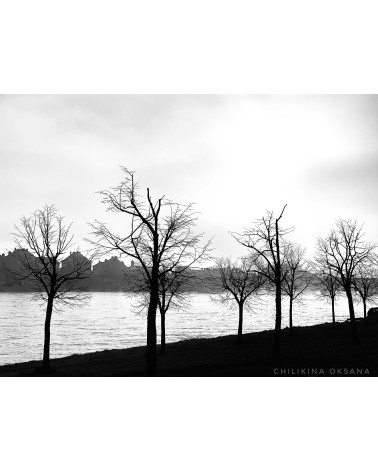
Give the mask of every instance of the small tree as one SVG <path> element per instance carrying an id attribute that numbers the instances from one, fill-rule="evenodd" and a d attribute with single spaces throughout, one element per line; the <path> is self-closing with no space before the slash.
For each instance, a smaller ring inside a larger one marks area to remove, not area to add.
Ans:
<path id="1" fill-rule="evenodd" d="M 189 302 L 188 294 L 185 290 L 191 277 L 186 270 L 178 271 L 166 272 L 164 270 L 159 278 L 159 309 L 161 317 L 161 346 L 160 350 L 161 354 L 164 354 L 166 350 L 166 314 L 170 308 L 183 309 Z"/>
<path id="2" fill-rule="evenodd" d="M 355 290 L 361 299 L 363 306 L 364 320 L 367 321 L 367 301 L 374 302 L 378 299 L 378 272 L 376 264 L 376 261 L 374 262 L 370 260 L 360 265 L 357 269 L 355 276 L 353 280 L 353 286 Z"/>
<path id="3" fill-rule="evenodd" d="M 336 326 L 335 313 L 335 302 L 342 290 L 342 287 L 335 276 L 333 275 L 331 270 L 327 266 L 321 267 L 315 266 L 317 271 L 317 279 L 320 285 L 320 294 L 317 296 L 321 299 L 331 300 L 332 318 L 333 328 L 337 327 Z"/>
<path id="4" fill-rule="evenodd" d="M 316 260 L 323 266 L 328 267 L 332 275 L 336 278 L 343 288 L 346 294 L 348 302 L 352 340 L 357 343 L 358 337 L 352 291 L 355 277 L 359 268 L 373 258 L 373 252 L 375 248 L 375 244 L 363 242 L 363 225 L 358 225 L 357 220 L 351 220 L 337 219 L 336 226 L 327 237 L 318 239 Z"/>
<path id="5" fill-rule="evenodd" d="M 188 291 L 190 283 L 193 278 L 190 270 L 184 267 L 176 269 L 171 272 L 167 272 L 163 271 L 159 277 L 159 300 L 158 305 L 161 318 L 161 335 L 160 354 L 166 353 L 166 314 L 169 309 L 183 310 L 190 304 L 190 295 Z M 148 307 L 150 294 L 148 282 L 144 276 L 143 272 L 139 272 L 138 276 L 133 278 L 134 280 L 131 286 L 131 290 L 139 296 L 136 308 L 138 312 L 144 312 Z"/>
<path id="6" fill-rule="evenodd" d="M 84 257 L 77 257 L 64 267 L 60 269 L 60 262 L 63 256 L 72 247 L 73 237 L 71 233 L 71 224 L 65 226 L 63 217 L 58 214 L 54 205 L 45 205 L 42 210 L 37 210 L 29 217 L 22 217 L 19 226 L 15 226 L 14 238 L 19 250 L 14 252 L 14 256 L 18 262 L 18 268 L 11 273 L 14 283 L 24 283 L 46 302 L 46 310 L 44 334 L 43 369 L 48 372 L 50 365 L 50 326 L 54 306 L 58 303 L 66 303 L 71 304 L 85 301 L 89 295 L 83 293 L 82 281 L 90 276 L 91 261 Z"/>
<path id="7" fill-rule="evenodd" d="M 220 289 L 217 294 L 213 299 L 217 302 L 227 305 L 237 303 L 239 315 L 238 322 L 238 332 L 237 339 L 238 343 L 242 343 L 243 320 L 244 308 L 250 308 L 252 304 L 251 301 L 253 295 L 257 295 L 264 285 L 265 279 L 257 270 L 254 259 L 250 257 L 244 257 L 234 262 L 229 258 L 221 258 L 217 260 L 217 266 L 220 278 Z"/>
<path id="8" fill-rule="evenodd" d="M 236 240 L 244 246 L 250 249 L 257 257 L 257 263 L 259 266 L 259 271 L 267 280 L 275 290 L 275 297 L 276 311 L 273 352 L 274 356 L 279 356 L 280 352 L 281 329 L 282 319 L 282 286 L 285 276 L 283 269 L 283 254 L 282 252 L 284 236 L 290 232 L 293 228 L 284 229 L 280 227 L 280 221 L 283 215 L 286 205 L 285 205 L 279 216 L 275 217 L 273 212 L 268 211 L 266 216 L 256 221 L 255 225 L 251 229 L 245 230 L 243 234 L 233 234 Z"/>
<path id="9" fill-rule="evenodd" d="M 300 246 L 287 243 L 284 248 L 285 252 L 285 275 L 282 286 L 284 292 L 289 298 L 289 318 L 290 334 L 293 335 L 293 302 L 300 299 L 310 284 L 309 269 L 309 265 L 305 258 L 305 249 Z"/>
<path id="10" fill-rule="evenodd" d="M 100 253 L 116 251 L 135 259 L 139 262 L 145 278 L 149 294 L 147 318 L 147 342 L 146 369 L 149 374 L 155 375 L 157 366 L 156 346 L 157 342 L 156 329 L 156 315 L 159 304 L 159 289 L 161 277 L 165 274 L 172 274 L 179 267 L 191 267 L 208 252 L 210 241 L 201 246 L 202 234 L 194 234 L 193 230 L 197 222 L 197 214 L 194 210 L 193 204 L 185 205 L 176 204 L 168 200 L 163 196 L 154 202 L 147 187 L 145 200 L 140 196 L 133 172 L 123 167 L 124 178 L 119 185 L 109 190 L 99 192 L 103 198 L 103 202 L 109 211 L 119 213 L 129 217 L 129 228 L 125 234 L 121 236 L 110 230 L 106 224 L 98 221 L 91 225 L 96 241 L 91 241 Z"/>

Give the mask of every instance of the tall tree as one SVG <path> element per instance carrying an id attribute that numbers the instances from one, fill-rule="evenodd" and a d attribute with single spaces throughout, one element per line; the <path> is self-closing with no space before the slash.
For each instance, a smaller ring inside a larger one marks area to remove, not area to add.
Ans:
<path id="1" fill-rule="evenodd" d="M 238 332 L 237 339 L 238 343 L 242 342 L 244 308 L 250 308 L 252 305 L 252 296 L 256 296 L 261 290 L 265 283 L 265 279 L 258 271 L 253 257 L 243 257 L 234 262 L 229 258 L 222 258 L 218 259 L 216 265 L 219 272 L 219 281 L 220 283 L 218 292 L 213 299 L 218 302 L 224 304 L 231 304 L 236 303 L 238 306 Z"/>
<path id="2" fill-rule="evenodd" d="M 356 220 L 346 219 L 337 219 L 335 228 L 333 228 L 327 237 L 318 239 L 316 260 L 323 266 L 327 266 L 334 277 L 336 278 L 343 288 L 347 297 L 350 317 L 351 335 L 353 341 L 357 342 L 358 338 L 353 299 L 353 287 L 354 279 L 359 268 L 373 257 L 375 245 L 364 241 L 363 226 L 358 224 Z"/>
<path id="3" fill-rule="evenodd" d="M 44 333 L 43 370 L 48 371 L 50 367 L 50 326 L 54 306 L 58 303 L 66 303 L 70 304 L 84 302 L 89 296 L 83 292 L 83 285 L 81 281 L 90 277 L 91 261 L 84 256 L 76 257 L 61 268 L 60 263 L 63 257 L 73 245 L 73 236 L 71 232 L 71 224 L 65 225 L 63 217 L 58 214 L 54 205 L 45 205 L 42 210 L 37 210 L 29 217 L 22 217 L 19 225 L 15 227 L 14 237 L 18 250 L 13 253 L 18 262 L 18 268 L 11 273 L 14 283 L 26 283 L 32 290 L 46 302 L 46 311 Z"/>
<path id="4" fill-rule="evenodd" d="M 156 315 L 159 304 L 159 282 L 164 274 L 170 274 L 180 267 L 191 267 L 208 251 L 209 243 L 201 245 L 202 234 L 195 234 L 193 230 L 197 222 L 197 214 L 194 210 L 193 204 L 183 205 L 171 202 L 163 196 L 154 201 L 147 187 L 145 199 L 140 196 L 137 184 L 134 179 L 134 173 L 122 166 L 124 177 L 120 184 L 113 188 L 99 192 L 103 198 L 103 202 L 109 211 L 120 213 L 129 218 L 129 227 L 127 233 L 121 236 L 115 233 L 104 223 L 96 221 L 91 225 L 96 241 L 91 241 L 99 251 L 104 253 L 114 251 L 124 254 L 138 261 L 144 274 L 148 289 L 149 297 L 147 316 L 147 342 L 146 365 L 147 374 L 155 375 L 157 367 L 157 354 Z"/>
<path id="5" fill-rule="evenodd" d="M 367 301 L 374 302 L 378 299 L 378 276 L 377 261 L 370 260 L 360 265 L 357 269 L 355 276 L 353 280 L 353 286 L 355 290 L 359 296 L 363 304 L 363 309 L 365 323 L 367 320 Z"/>
<path id="6" fill-rule="evenodd" d="M 290 334 L 293 335 L 293 302 L 300 299 L 310 284 L 309 269 L 309 264 L 305 258 L 305 249 L 298 245 L 291 244 L 287 243 L 284 248 L 285 252 L 285 275 L 282 286 L 284 293 L 289 297 L 289 320 Z"/>
<path id="7" fill-rule="evenodd" d="M 250 229 L 245 230 L 243 234 L 233 234 L 236 240 L 244 246 L 250 249 L 253 254 L 257 255 L 257 262 L 259 265 L 259 271 L 269 282 L 274 287 L 275 293 L 276 314 L 275 323 L 273 352 L 274 356 L 279 356 L 280 351 L 282 316 L 282 285 L 285 275 L 283 268 L 283 252 L 284 236 L 290 232 L 292 228 L 285 229 L 280 227 L 280 221 L 286 208 L 286 204 L 277 218 L 272 211 L 268 211 L 267 215 L 256 221 L 255 225 Z"/>

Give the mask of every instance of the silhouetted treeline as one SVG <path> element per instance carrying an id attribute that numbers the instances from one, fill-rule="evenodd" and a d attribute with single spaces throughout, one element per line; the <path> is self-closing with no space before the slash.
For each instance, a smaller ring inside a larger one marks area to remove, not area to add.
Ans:
<path id="1" fill-rule="evenodd" d="M 364 241 L 362 227 L 357 221 L 338 219 L 335 226 L 326 237 L 318 239 L 315 261 L 306 260 L 304 248 L 287 239 L 294 228 L 286 228 L 283 222 L 286 204 L 278 216 L 269 211 L 241 233 L 231 233 L 235 240 L 248 251 L 239 262 L 232 262 L 230 258 L 219 259 L 212 267 L 212 243 L 196 230 L 198 214 L 192 204 L 183 205 L 173 202 L 165 197 L 153 198 L 149 188 L 140 192 L 132 171 L 122 167 L 123 179 L 117 186 L 100 192 L 107 210 L 114 212 L 124 221 L 125 232 L 122 236 L 116 233 L 105 223 L 97 220 L 90 224 L 92 239 L 87 239 L 93 250 L 85 256 L 77 250 L 68 254 L 73 245 L 73 235 L 54 205 L 46 205 L 31 216 L 21 218 L 15 237 L 16 250 L 0 257 L 0 291 L 32 292 L 46 301 L 44 356 L 44 370 L 49 370 L 50 323 L 54 304 L 84 302 L 90 295 L 84 292 L 107 291 L 131 292 L 139 296 L 139 306 L 147 315 L 146 371 L 153 376 L 157 370 L 157 315 L 161 316 L 161 353 L 165 352 L 166 315 L 169 308 L 181 309 L 190 299 L 189 293 L 212 293 L 222 301 L 239 305 L 238 342 L 242 340 L 244 310 L 256 297 L 270 292 L 275 297 L 275 324 L 273 344 L 273 357 L 280 356 L 281 335 L 284 297 L 289 297 L 290 334 L 294 332 L 294 302 L 299 300 L 307 290 L 314 290 L 331 301 L 333 326 L 335 326 L 335 300 L 339 292 L 346 295 L 348 302 L 352 340 L 358 342 L 354 297 L 363 302 L 364 318 L 367 319 L 367 303 L 378 301 L 378 265 L 377 244 Z M 132 259 L 129 267 L 116 256 Z M 93 264 L 99 257 L 108 257 L 103 261 Z"/>

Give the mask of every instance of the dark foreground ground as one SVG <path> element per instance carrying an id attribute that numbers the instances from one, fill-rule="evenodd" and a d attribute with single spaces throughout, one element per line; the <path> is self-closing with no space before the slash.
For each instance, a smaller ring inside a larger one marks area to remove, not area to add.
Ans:
<path id="1" fill-rule="evenodd" d="M 331 323 L 309 327 L 295 328 L 291 337 L 288 329 L 282 330 L 282 346 L 280 359 L 272 358 L 273 331 L 245 334 L 241 345 L 236 344 L 236 336 L 227 336 L 210 339 L 197 339 L 168 344 L 165 355 L 158 357 L 158 376 L 289 376 L 293 377 L 308 376 L 357 376 L 362 377 L 378 375 L 378 320 L 368 320 L 367 324 L 362 320 L 358 320 L 359 344 L 351 343 L 349 322 L 338 323 L 334 330 Z M 145 346 L 120 350 L 112 350 L 72 356 L 51 360 L 51 376 L 145 376 Z M 41 360 L 0 367 L 0 376 L 28 376 L 45 375 L 40 373 Z"/>

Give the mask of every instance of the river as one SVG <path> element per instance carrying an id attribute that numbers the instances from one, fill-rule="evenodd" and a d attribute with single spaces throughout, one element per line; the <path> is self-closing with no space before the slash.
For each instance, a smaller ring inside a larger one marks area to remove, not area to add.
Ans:
<path id="1" fill-rule="evenodd" d="M 129 294 L 121 292 L 94 292 L 85 305 L 73 307 L 65 306 L 58 310 L 54 310 L 51 327 L 51 358 L 67 356 L 73 354 L 97 351 L 116 348 L 120 349 L 146 344 L 146 316 L 135 312 L 135 299 Z M 0 293 L 0 365 L 41 359 L 43 351 L 44 307 L 40 301 L 34 300 L 29 293 Z M 205 338 L 232 334 L 236 334 L 238 320 L 237 307 L 226 307 L 215 304 L 208 294 L 192 294 L 191 303 L 185 311 L 168 311 L 166 322 L 166 342 L 168 343 L 190 338 Z M 331 307 L 327 302 L 318 299 L 315 293 L 308 293 L 300 304 L 295 302 L 293 316 L 295 325 L 302 326 L 318 324 L 331 321 Z M 245 312 L 243 332 L 254 332 L 274 328 L 274 298 L 270 295 L 265 295 L 256 300 L 253 311 Z M 336 320 L 342 321 L 348 318 L 347 300 L 341 297 L 336 306 Z M 284 299 L 283 308 L 283 326 L 288 326 L 288 302 Z M 362 316 L 362 306 L 356 305 L 356 316 Z M 158 321 L 158 344 L 160 341 L 159 331 L 160 326 Z"/>

